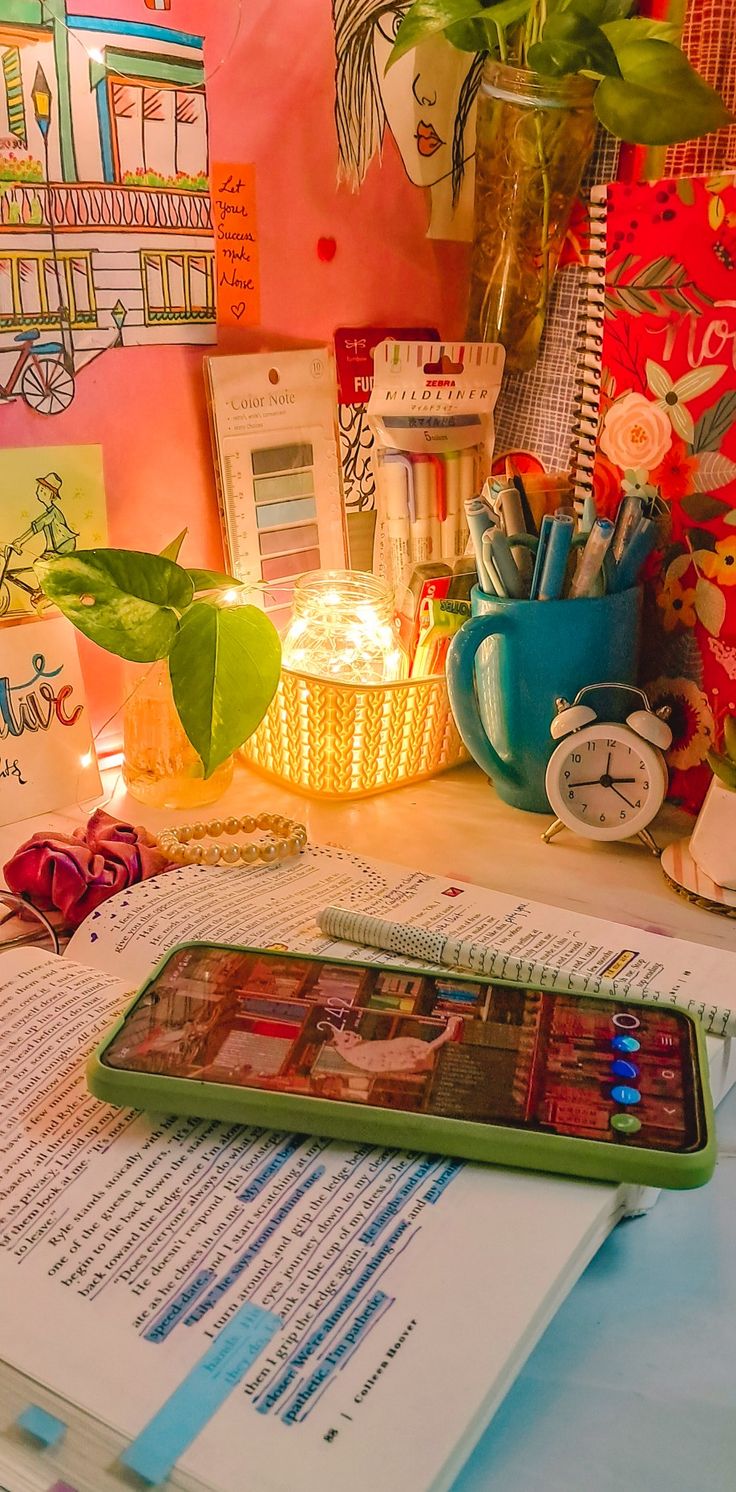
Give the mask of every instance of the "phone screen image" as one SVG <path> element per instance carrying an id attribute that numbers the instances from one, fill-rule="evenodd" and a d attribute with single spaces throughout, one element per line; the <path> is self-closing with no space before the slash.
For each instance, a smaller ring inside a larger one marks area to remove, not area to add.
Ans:
<path id="1" fill-rule="evenodd" d="M 115 1069 L 512 1127 L 544 1133 L 682 1153 L 696 1150 L 704 1144 L 705 1127 L 692 1022 L 680 1013 L 651 1006 L 477 982 L 450 974 L 430 974 L 209 945 L 176 949 L 141 994 L 104 1051 L 102 1063 Z"/>

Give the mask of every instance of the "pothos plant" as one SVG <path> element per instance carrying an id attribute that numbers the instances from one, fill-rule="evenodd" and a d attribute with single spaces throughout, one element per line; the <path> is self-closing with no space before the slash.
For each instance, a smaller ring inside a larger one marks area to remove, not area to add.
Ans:
<path id="1" fill-rule="evenodd" d="M 691 138 L 725 125 L 731 117 L 719 95 L 695 72 L 677 44 L 677 30 L 667 23 L 631 15 L 635 0 L 414 0 L 400 22 L 387 68 L 419 44 L 442 34 L 453 47 L 516 67 L 526 81 L 501 79 L 497 90 L 481 90 L 477 116 L 475 156 L 476 218 L 469 293 L 468 336 L 502 343 L 508 371 L 523 371 L 535 364 L 544 325 L 548 294 L 582 175 L 593 148 L 597 121 L 615 138 L 652 147 Z"/>
<path id="2" fill-rule="evenodd" d="M 201 759 L 206 779 L 248 738 L 261 721 L 275 693 L 280 675 L 281 651 L 279 636 L 263 610 L 239 600 L 245 589 L 236 578 L 213 570 L 185 568 L 177 562 L 186 530 L 159 555 L 122 549 L 91 549 L 36 562 L 35 570 L 42 592 L 85 637 L 123 659 L 144 664 L 167 659 L 175 708 L 186 736 Z"/>
<path id="3" fill-rule="evenodd" d="M 691 139 L 730 123 L 732 117 L 720 96 L 697 74 L 677 44 L 677 28 L 669 23 L 632 15 L 636 0 L 414 0 L 400 24 L 388 66 L 428 37 L 442 32 L 451 44 L 462 51 L 485 53 L 543 76 L 581 75 L 595 81 L 594 106 L 598 120 L 611 135 L 632 143 L 655 146 Z"/>

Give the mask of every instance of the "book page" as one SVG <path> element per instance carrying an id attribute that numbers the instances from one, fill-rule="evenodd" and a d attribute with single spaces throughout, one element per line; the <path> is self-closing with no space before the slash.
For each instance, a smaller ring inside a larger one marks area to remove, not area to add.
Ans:
<path id="1" fill-rule="evenodd" d="M 449 881 L 381 861 L 368 861 L 331 847 L 315 846 L 295 862 L 272 868 L 215 869 L 199 866 L 179 868 L 121 894 L 97 910 L 74 935 L 68 952 L 83 962 L 113 973 L 123 964 L 133 990 L 176 941 L 212 940 L 319 953 L 352 960 L 409 963 L 413 960 L 330 940 L 314 924 L 318 911 L 329 904 L 352 906 L 398 922 L 429 928 L 494 948 L 509 959 L 506 977 L 515 978 L 515 961 L 551 967 L 589 981 L 591 993 L 601 978 L 616 979 L 619 994 L 672 1001 L 702 1018 L 707 1031 L 720 1036 L 725 1023 L 715 1007 L 736 1010 L 736 954 L 597 918 L 460 881 Z"/>
<path id="2" fill-rule="evenodd" d="M 83 1061 L 121 1002 L 124 984 L 64 960 L 27 948 L 0 959 L 0 1063 L 8 1078 L 0 1125 L 0 1341 L 6 1361 L 126 1437 L 125 1465 L 151 1481 L 190 1476 L 221 1492 L 242 1492 L 245 1467 L 249 1492 L 292 1492 L 296 1486 L 371 1492 L 377 1482 L 388 1492 L 422 1492 L 446 1486 L 557 1304 L 620 1213 L 622 1192 L 613 1187 L 513 1174 L 426 1156 L 174 1117 L 152 1117 L 106 1107 L 86 1093 Z M 175 899 L 191 897 L 191 878 L 164 878 Z M 112 1472 L 79 1484 L 79 1492 L 106 1492 Z M 195 889 L 211 906 L 214 883 L 195 878 Z M 325 858 L 324 881 L 344 872 Z M 239 889 L 233 878 L 222 885 L 230 897 Z M 174 905 L 169 938 L 182 913 Z"/>

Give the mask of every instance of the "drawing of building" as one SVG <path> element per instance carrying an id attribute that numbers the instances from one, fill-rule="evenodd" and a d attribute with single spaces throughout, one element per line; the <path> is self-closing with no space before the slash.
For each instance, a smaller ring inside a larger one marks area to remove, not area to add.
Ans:
<path id="1" fill-rule="evenodd" d="M 32 329 L 61 336 L 77 367 L 112 343 L 210 342 L 214 335 L 213 235 L 208 186 L 208 138 L 202 39 L 149 20 L 110 20 L 67 13 L 67 0 L 0 0 L 0 371 L 19 333 Z"/>

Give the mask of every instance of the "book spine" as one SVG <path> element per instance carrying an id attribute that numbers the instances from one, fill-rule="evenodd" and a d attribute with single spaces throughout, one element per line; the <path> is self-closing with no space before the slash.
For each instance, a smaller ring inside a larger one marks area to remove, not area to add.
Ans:
<path id="1" fill-rule="evenodd" d="M 578 367 L 578 383 L 575 396 L 572 431 L 572 465 L 575 499 L 580 503 L 593 492 L 593 484 L 600 405 L 605 298 L 607 190 L 594 191 L 590 203 L 590 226 L 585 273 L 586 282 L 581 303 L 581 311 L 576 340 Z"/>

